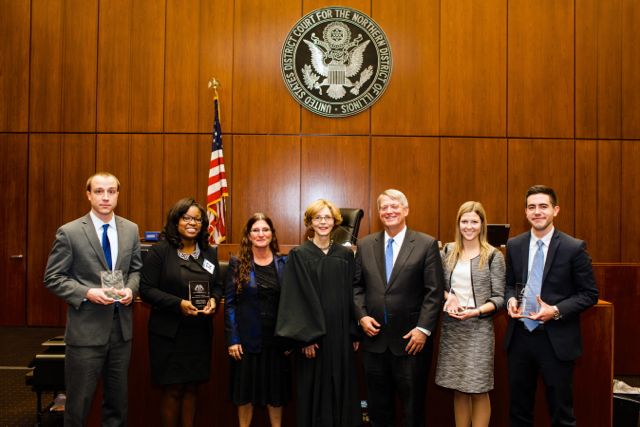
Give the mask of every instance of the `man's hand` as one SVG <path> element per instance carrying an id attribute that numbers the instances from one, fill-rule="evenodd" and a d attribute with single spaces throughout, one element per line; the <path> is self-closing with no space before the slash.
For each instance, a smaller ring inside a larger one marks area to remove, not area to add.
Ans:
<path id="1" fill-rule="evenodd" d="M 119 303 L 124 305 L 127 306 L 131 304 L 133 300 L 133 293 L 131 289 L 129 288 L 126 288 L 116 291 L 117 294 L 121 296 Z"/>
<path id="2" fill-rule="evenodd" d="M 102 288 L 89 288 L 89 289 L 86 295 L 87 300 L 95 304 L 106 305 L 112 304 L 116 301 L 112 298 L 107 296 Z"/>
<path id="3" fill-rule="evenodd" d="M 373 317 L 365 316 L 360 319 L 359 323 L 361 327 L 367 336 L 372 337 L 378 334 L 381 326 Z"/>
<path id="4" fill-rule="evenodd" d="M 410 355 L 415 355 L 420 352 L 423 348 L 425 344 L 427 339 L 427 335 L 418 329 L 414 328 L 402 338 L 405 339 L 410 339 L 404 350 Z"/>
<path id="5" fill-rule="evenodd" d="M 536 297 L 538 303 L 540 307 L 539 311 L 535 313 L 530 313 L 529 319 L 545 322 L 552 320 L 554 317 L 554 311 L 553 307 L 541 300 L 540 296 Z"/>
<path id="6" fill-rule="evenodd" d="M 523 317 L 518 306 L 517 299 L 513 297 L 509 299 L 507 303 L 507 307 L 508 315 L 513 318 L 517 319 Z"/>
<path id="7" fill-rule="evenodd" d="M 316 351 L 319 347 L 319 345 L 317 344 L 312 344 L 310 345 L 302 348 L 302 353 L 308 358 L 315 358 L 316 356 Z"/>
<path id="8" fill-rule="evenodd" d="M 242 359 L 243 351 L 242 347 L 240 344 L 236 344 L 228 347 L 228 352 L 229 356 L 230 356 L 237 361 L 239 361 Z"/>
<path id="9" fill-rule="evenodd" d="M 197 307 L 193 306 L 191 302 L 187 300 L 181 300 L 180 305 L 180 309 L 183 315 L 188 316 L 197 316 L 198 312 Z"/>

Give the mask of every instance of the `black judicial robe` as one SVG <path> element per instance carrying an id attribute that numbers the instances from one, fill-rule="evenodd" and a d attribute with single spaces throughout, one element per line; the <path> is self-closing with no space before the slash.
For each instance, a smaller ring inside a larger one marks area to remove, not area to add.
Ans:
<path id="1" fill-rule="evenodd" d="M 331 245 L 327 255 L 309 240 L 290 252 L 284 269 L 276 330 L 276 335 L 295 343 L 296 407 L 297 426 L 303 427 L 355 426 L 360 424 L 360 415 L 354 353 L 352 343 L 356 335 L 356 322 L 354 318 L 352 289 L 356 266 L 355 257 L 351 249 L 340 245 Z M 319 344 L 315 359 L 307 359 L 298 349 L 313 343 Z"/>

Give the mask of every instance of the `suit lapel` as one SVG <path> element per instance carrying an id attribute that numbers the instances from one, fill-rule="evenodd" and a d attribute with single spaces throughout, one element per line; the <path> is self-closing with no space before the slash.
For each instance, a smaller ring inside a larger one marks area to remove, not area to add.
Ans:
<path id="1" fill-rule="evenodd" d="M 375 260 L 379 273 L 382 283 L 386 285 L 385 261 L 384 252 L 384 231 L 379 233 L 375 238 L 374 248 Z"/>
<path id="2" fill-rule="evenodd" d="M 122 256 L 119 256 L 124 253 L 123 248 L 125 243 L 122 238 L 127 234 L 123 232 L 122 227 L 124 226 L 122 219 L 114 214 L 115 218 L 117 236 L 118 244 L 118 254 L 114 268 L 114 269 L 121 269 L 120 266 Z"/>
<path id="3" fill-rule="evenodd" d="M 528 231 L 526 239 L 523 239 L 522 244 L 521 256 L 522 270 L 522 282 L 520 283 L 526 284 L 528 280 L 528 274 L 529 254 L 531 235 L 531 231 Z"/>
<path id="4" fill-rule="evenodd" d="M 542 280 L 542 285 L 544 283 L 552 264 L 557 252 L 560 241 L 559 235 L 557 230 L 554 230 L 553 236 L 550 241 L 547 256 L 545 262 L 543 275 Z"/>
<path id="5" fill-rule="evenodd" d="M 95 228 L 92 219 L 88 213 L 83 219 L 83 225 L 82 223 L 83 230 L 91 247 L 100 261 L 105 270 L 108 270 L 106 259 Z"/>

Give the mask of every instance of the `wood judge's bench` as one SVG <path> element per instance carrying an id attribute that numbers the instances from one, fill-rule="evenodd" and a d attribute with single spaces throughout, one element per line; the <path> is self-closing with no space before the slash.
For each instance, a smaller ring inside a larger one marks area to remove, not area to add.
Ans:
<path id="1" fill-rule="evenodd" d="M 578 425 L 589 426 L 610 426 L 612 418 L 612 403 L 614 310 L 612 304 L 600 300 L 596 306 L 587 310 L 582 316 L 582 326 L 584 350 L 583 356 L 577 360 L 574 377 L 574 404 Z M 129 378 L 129 425 L 160 425 L 160 390 L 150 384 L 147 323 L 150 307 L 145 303 L 137 301 L 134 307 L 134 336 Z M 214 316 L 212 371 L 210 382 L 200 385 L 196 426 L 237 426 L 236 408 L 229 401 L 229 364 L 224 333 L 224 308 L 221 304 Z M 495 387 L 491 394 L 492 413 L 491 426 L 508 426 L 508 407 L 509 397 L 506 354 L 502 346 L 507 323 L 507 315 L 503 311 L 495 317 L 496 345 L 495 370 Z M 452 392 L 434 385 L 434 377 L 437 349 L 436 343 L 426 399 L 426 415 L 429 425 L 443 427 L 454 426 Z M 543 392 L 543 384 L 539 381 L 536 409 L 536 425 L 550 425 Z M 99 425 L 101 396 L 99 391 L 94 401 L 89 425 Z M 264 408 L 256 408 L 252 426 L 269 426 L 268 417 Z M 237 245 L 220 245 L 219 256 L 224 269 L 230 254 L 237 252 Z M 294 401 L 285 408 L 283 426 L 295 426 Z M 358 356 L 361 398 L 366 399 L 362 375 L 361 356 Z M 286 247 L 282 250 L 286 252 L 292 247 Z"/>

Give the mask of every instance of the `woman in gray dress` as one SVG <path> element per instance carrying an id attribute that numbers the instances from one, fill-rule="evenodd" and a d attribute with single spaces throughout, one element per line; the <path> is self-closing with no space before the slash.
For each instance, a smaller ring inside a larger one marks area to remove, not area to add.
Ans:
<path id="1" fill-rule="evenodd" d="M 488 392 L 494 387 L 494 344 L 493 315 L 504 306 L 505 261 L 502 253 L 487 243 L 487 228 L 485 210 L 479 202 L 467 201 L 460 206 L 457 216 L 455 242 L 447 243 L 442 252 L 445 281 L 445 304 L 436 374 L 436 384 L 454 390 L 454 408 L 456 427 L 469 426 L 480 427 L 489 425 L 491 410 Z"/>

